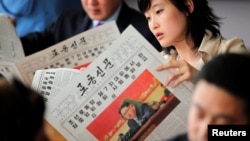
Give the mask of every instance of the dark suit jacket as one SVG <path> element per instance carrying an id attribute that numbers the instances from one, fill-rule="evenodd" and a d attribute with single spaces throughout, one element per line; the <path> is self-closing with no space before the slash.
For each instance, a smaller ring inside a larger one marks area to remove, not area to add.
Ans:
<path id="1" fill-rule="evenodd" d="M 142 120 L 142 124 L 141 126 L 133 119 L 129 119 L 128 122 L 129 129 L 124 136 L 120 139 L 123 141 L 127 141 L 135 134 L 137 130 L 139 130 L 142 125 L 157 111 L 155 110 L 147 104 L 145 103 L 141 103 L 143 104 L 137 104 L 135 105 L 136 109 L 137 116 L 138 120 Z"/>
<path id="2" fill-rule="evenodd" d="M 25 55 L 29 55 L 36 52 L 46 48 L 66 39 L 71 37 L 84 31 L 88 30 L 92 23 L 91 19 L 88 16 L 83 10 L 79 10 L 81 11 L 66 11 L 61 14 L 55 23 L 46 28 L 44 32 L 37 33 L 39 32 L 29 34 L 26 36 L 21 38 L 21 41 L 24 49 Z M 159 51 L 161 51 L 161 47 L 159 43 L 149 29 L 148 26 L 145 16 L 140 13 L 134 9 L 130 9 L 124 1 L 120 12 L 120 13 L 116 22 L 118 27 L 121 33 L 129 24 L 132 24 L 150 43 Z"/>

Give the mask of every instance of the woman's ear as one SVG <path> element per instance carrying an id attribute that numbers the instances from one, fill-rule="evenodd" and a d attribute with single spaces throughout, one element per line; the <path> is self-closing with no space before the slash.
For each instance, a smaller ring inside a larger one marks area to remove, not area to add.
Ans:
<path id="1" fill-rule="evenodd" d="M 193 0 L 186 0 L 186 4 L 188 7 L 190 15 L 192 12 L 193 14 L 194 6 Z"/>

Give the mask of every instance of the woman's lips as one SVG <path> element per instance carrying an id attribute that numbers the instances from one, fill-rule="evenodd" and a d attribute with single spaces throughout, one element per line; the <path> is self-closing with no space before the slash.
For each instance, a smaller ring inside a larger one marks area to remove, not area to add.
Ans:
<path id="1" fill-rule="evenodd" d="M 157 40 L 161 40 L 163 37 L 163 33 L 156 33 L 155 35 L 157 39 Z"/>

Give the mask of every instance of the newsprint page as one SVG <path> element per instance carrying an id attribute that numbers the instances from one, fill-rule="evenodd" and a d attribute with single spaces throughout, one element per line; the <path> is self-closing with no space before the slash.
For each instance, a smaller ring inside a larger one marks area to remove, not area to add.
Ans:
<path id="1" fill-rule="evenodd" d="M 20 74 L 18 72 L 17 68 L 16 68 L 14 63 L 18 60 L 19 60 L 25 57 L 22 46 L 14 26 L 9 20 L 7 15 L 0 13 L 0 26 L 1 24 L 0 31 L 0 74 L 4 75 L 6 77 L 10 77 L 11 74 L 15 74 L 18 77 L 20 77 Z"/>
<path id="2" fill-rule="evenodd" d="M 19 37 L 17 36 L 12 24 L 9 21 L 6 16 L 0 16 L 1 27 L 3 24 L 7 28 L 0 28 L 0 73 L 6 76 L 13 75 L 20 79 L 21 81 L 30 86 L 32 82 L 35 71 L 39 69 L 60 68 L 74 68 L 85 67 L 89 64 L 100 54 L 107 48 L 112 44 L 112 43 L 120 34 L 119 30 L 115 22 L 111 22 L 103 25 L 83 32 L 76 35 L 56 44 L 38 52 L 28 56 L 24 56 L 23 49 Z"/>
<path id="3" fill-rule="evenodd" d="M 14 26 L 9 20 L 7 15 L 0 13 L 0 26 L 1 24 L 0 33 L 0 61 L 11 61 L 13 62 L 18 60 L 22 58 L 24 58 L 24 54 L 21 43 L 18 36 Z"/>
<path id="4" fill-rule="evenodd" d="M 33 88 L 43 94 L 48 104 L 45 119 L 68 140 L 73 141 L 116 141 L 139 140 L 157 141 L 171 137 L 175 135 L 186 131 L 186 123 L 187 113 L 191 97 L 191 92 L 194 86 L 187 82 L 184 83 L 175 88 L 167 88 L 163 85 L 171 70 L 167 70 L 158 72 L 154 69 L 166 61 L 153 47 L 131 24 L 117 39 L 84 70 L 56 69 L 38 70 L 35 74 L 32 84 Z M 124 117 L 133 108 L 137 114 L 137 119 L 129 119 Z M 125 104 L 129 104 L 126 110 L 121 107 Z"/>

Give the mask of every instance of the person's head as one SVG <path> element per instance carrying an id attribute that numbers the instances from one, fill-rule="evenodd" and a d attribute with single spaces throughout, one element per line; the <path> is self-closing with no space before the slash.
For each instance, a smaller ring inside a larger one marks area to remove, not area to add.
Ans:
<path id="1" fill-rule="evenodd" d="M 43 117 L 45 109 L 45 105 L 44 100 L 41 95 L 30 89 L 22 84 L 22 83 L 15 79 L 11 82 L 7 81 L 5 78 L 1 77 L 0 80 L 0 136 L 2 141 L 15 141 L 19 140 L 32 141 L 44 141 L 49 140 L 45 134 L 43 126 Z"/>
<path id="2" fill-rule="evenodd" d="M 121 0 L 81 0 L 82 5 L 84 9 L 88 15 L 92 20 L 105 20 L 112 16 L 119 6 L 119 5 L 121 2 Z"/>
<path id="3" fill-rule="evenodd" d="M 217 21 L 219 18 L 213 14 L 212 9 L 208 5 L 208 0 L 138 0 L 138 4 L 139 10 L 147 17 L 149 27 L 152 32 L 156 37 L 160 43 L 162 47 L 166 47 L 175 46 L 175 44 L 181 41 L 188 39 L 188 42 L 190 42 L 194 48 L 198 48 L 200 44 L 205 33 L 205 29 L 209 29 L 213 34 L 213 38 L 220 34 L 219 28 L 219 24 Z"/>
<path id="4" fill-rule="evenodd" d="M 218 56 L 214 58 L 205 65 L 196 77 L 195 82 L 195 90 L 194 88 L 188 119 L 188 136 L 190 141 L 200 141 L 207 140 L 208 125 L 229 124 L 250 124 L 250 104 L 249 85 L 248 81 L 250 80 L 250 67 L 250 56 L 239 54 L 224 54 Z"/>
<path id="5" fill-rule="evenodd" d="M 126 119 L 132 119 L 136 117 L 136 108 L 134 104 L 126 100 L 124 100 L 121 105 L 118 111 L 121 116 Z"/>

